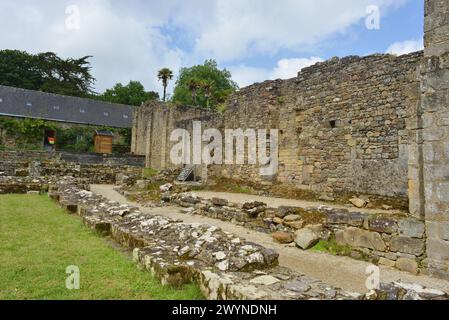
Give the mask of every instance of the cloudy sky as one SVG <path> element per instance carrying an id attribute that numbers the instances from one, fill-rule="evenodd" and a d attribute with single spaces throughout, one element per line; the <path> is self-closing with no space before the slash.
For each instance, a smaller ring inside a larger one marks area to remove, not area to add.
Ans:
<path id="1" fill-rule="evenodd" d="M 92 72 L 97 80 L 95 89 L 100 92 L 118 82 L 126 83 L 132 80 L 140 80 L 148 90 L 161 91 L 161 85 L 156 79 L 157 71 L 163 67 L 169 67 L 177 73 L 180 67 L 202 63 L 205 59 L 212 58 L 232 72 L 234 80 L 241 86 L 269 79 L 294 77 L 301 68 L 333 56 L 362 55 L 387 52 L 402 54 L 422 49 L 423 25 L 423 0 L 208 0 L 38 0 L 0 0 L 0 49 L 19 49 L 34 53 L 52 51 L 65 58 L 92 55 Z M 366 28 L 373 25 L 372 5 L 380 9 L 380 28 Z"/>

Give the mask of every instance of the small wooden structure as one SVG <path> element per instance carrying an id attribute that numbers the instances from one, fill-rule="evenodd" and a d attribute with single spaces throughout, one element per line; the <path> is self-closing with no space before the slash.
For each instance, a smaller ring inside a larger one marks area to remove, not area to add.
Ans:
<path id="1" fill-rule="evenodd" d="M 113 139 L 114 137 L 113 133 L 110 131 L 101 131 L 97 130 L 96 132 L 95 130 L 94 141 L 94 149 L 95 153 L 108 154 L 112 154 Z"/>

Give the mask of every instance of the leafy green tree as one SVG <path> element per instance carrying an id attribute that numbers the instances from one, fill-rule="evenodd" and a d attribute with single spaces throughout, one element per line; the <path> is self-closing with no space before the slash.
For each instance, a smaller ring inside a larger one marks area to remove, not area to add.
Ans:
<path id="1" fill-rule="evenodd" d="M 111 89 L 106 90 L 103 94 L 98 96 L 99 100 L 115 103 L 138 106 L 147 101 L 159 99 L 159 94 L 155 92 L 146 92 L 144 86 L 140 82 L 136 81 L 130 81 L 128 85 L 125 86 L 120 83 L 117 84 Z"/>
<path id="2" fill-rule="evenodd" d="M 50 52 L 33 55 L 23 51 L 13 50 L 2 50 L 0 53 L 0 84 L 10 86 L 59 94 L 83 97 L 88 96 L 93 93 L 92 86 L 95 81 L 90 72 L 91 68 L 88 60 L 91 56 L 86 56 L 79 59 L 62 59 L 54 53 Z"/>
<path id="3" fill-rule="evenodd" d="M 90 73 L 91 68 L 88 60 L 92 56 L 86 56 L 79 59 L 73 59 L 71 58 L 64 60 L 60 58 L 55 54 L 51 52 L 46 53 L 41 53 L 37 55 L 38 63 L 39 63 L 38 67 L 41 71 L 44 82 L 41 87 L 40 90 L 47 92 L 73 96 L 85 97 L 93 92 L 92 87 L 95 80 Z"/>
<path id="4" fill-rule="evenodd" d="M 22 51 L 12 50 L 2 50 L 0 53 L 0 84 L 2 85 L 23 88 L 23 89 L 38 90 L 41 88 L 43 82 L 42 75 L 38 67 L 38 62 L 37 57 Z"/>
<path id="5" fill-rule="evenodd" d="M 164 90 L 163 95 L 163 100 L 165 103 L 166 99 L 166 92 L 169 80 L 173 79 L 173 73 L 170 69 L 166 68 L 162 68 L 164 69 L 159 70 L 158 75 L 158 79 L 162 81 Z"/>
<path id="6" fill-rule="evenodd" d="M 182 68 L 179 76 L 177 80 L 174 92 L 173 101 L 180 104 L 189 105 L 198 105 L 207 108 L 215 107 L 226 100 L 229 94 L 238 89 L 238 85 L 233 81 L 231 73 L 227 69 L 221 70 L 219 69 L 217 63 L 213 60 L 206 60 L 203 65 L 194 66 L 190 68 Z"/>

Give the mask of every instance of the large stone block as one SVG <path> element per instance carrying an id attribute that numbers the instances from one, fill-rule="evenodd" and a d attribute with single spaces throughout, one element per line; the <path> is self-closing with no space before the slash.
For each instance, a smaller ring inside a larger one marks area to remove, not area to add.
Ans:
<path id="1" fill-rule="evenodd" d="M 398 268 L 400 270 L 408 272 L 414 274 L 418 274 L 419 271 L 418 264 L 416 261 L 416 260 L 405 258 L 399 258 L 396 262 L 396 268 Z"/>
<path id="2" fill-rule="evenodd" d="M 399 230 L 402 236 L 403 235 L 408 237 L 417 238 L 421 238 L 424 236 L 425 230 L 425 224 L 421 221 L 420 221 L 416 219 L 410 218 L 408 219 L 403 219 L 398 221 Z"/>
<path id="3" fill-rule="evenodd" d="M 326 215 L 326 224 L 345 224 L 356 227 L 360 227 L 362 226 L 365 219 L 366 218 L 364 214 L 357 212 L 349 212 L 346 210 L 334 210 Z"/>
<path id="4" fill-rule="evenodd" d="M 428 259 L 428 264 L 427 268 L 430 276 L 446 279 L 448 279 L 449 281 L 449 265 L 447 261 L 442 261 L 438 260 Z"/>
<path id="5" fill-rule="evenodd" d="M 280 218 L 283 218 L 289 215 L 295 214 L 297 212 L 297 208 L 296 207 L 286 206 L 283 206 L 279 207 L 276 213 L 276 216 Z"/>
<path id="6" fill-rule="evenodd" d="M 449 265 L 449 242 L 447 241 L 442 240 L 438 239 L 430 238 L 428 239 L 427 240 L 427 255 L 429 259 L 441 261 L 447 261 Z"/>
<path id="7" fill-rule="evenodd" d="M 423 137 L 424 141 L 439 141 L 444 138 L 447 131 L 446 132 L 445 128 L 431 128 L 423 130 Z"/>
<path id="8" fill-rule="evenodd" d="M 397 225 L 395 220 L 391 218 L 375 217 L 377 218 L 370 218 L 368 222 L 368 226 L 369 230 L 378 232 L 387 233 L 395 233 L 397 230 Z"/>
<path id="9" fill-rule="evenodd" d="M 426 230 L 427 237 L 433 239 L 437 239 L 449 241 L 449 222 L 445 222 L 427 221 L 426 226 L 427 232 Z"/>
<path id="10" fill-rule="evenodd" d="M 293 242 L 294 240 L 293 234 L 286 232 L 279 231 L 272 234 L 272 238 L 276 241 L 283 244 L 287 244 Z"/>
<path id="11" fill-rule="evenodd" d="M 295 237 L 295 242 L 301 249 L 306 250 L 314 246 L 320 239 L 320 232 L 321 226 L 310 226 L 297 231 L 296 230 Z"/>
<path id="12" fill-rule="evenodd" d="M 403 236 L 397 236 L 399 237 L 395 237 L 391 240 L 390 249 L 391 251 L 409 254 L 417 256 L 419 256 L 423 254 L 425 249 L 425 241 L 421 239 L 417 239 Z"/>
<path id="13" fill-rule="evenodd" d="M 350 227 L 336 233 L 336 240 L 339 244 L 348 245 L 354 247 L 358 247 L 371 249 L 379 251 L 386 251 L 386 245 L 379 233 L 368 231 L 353 227 Z"/>
<path id="14" fill-rule="evenodd" d="M 214 205 L 219 206 L 227 206 L 229 202 L 228 201 L 228 200 L 220 198 L 215 197 L 211 199 L 211 201 Z"/>

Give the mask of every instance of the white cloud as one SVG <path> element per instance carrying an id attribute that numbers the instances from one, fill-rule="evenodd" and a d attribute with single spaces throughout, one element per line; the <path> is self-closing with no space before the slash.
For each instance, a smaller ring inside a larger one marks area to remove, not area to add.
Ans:
<path id="1" fill-rule="evenodd" d="M 387 53 L 398 55 L 402 55 L 418 51 L 423 49 L 424 47 L 422 38 L 421 40 L 411 40 L 400 42 L 393 43 L 387 50 Z"/>
<path id="2" fill-rule="evenodd" d="M 309 57 L 311 58 L 288 59 L 283 59 L 279 61 L 277 67 L 273 71 L 272 78 L 289 79 L 288 78 L 296 77 L 297 73 L 302 69 L 308 66 L 316 64 L 317 62 L 321 62 L 324 60 L 317 57 Z"/>
<path id="3" fill-rule="evenodd" d="M 33 1 L 4 1 L 0 3 L 0 19 L 2 27 L 0 31 L 0 49 L 19 49 L 35 53 L 47 51 L 52 51 L 63 57 L 77 57 L 92 55 L 92 73 L 97 80 L 96 88 L 99 92 L 111 87 L 118 82 L 126 83 L 132 80 L 138 80 L 145 84 L 147 90 L 160 90 L 161 85 L 157 80 L 157 70 L 165 66 L 177 70 L 182 66 L 183 54 L 178 48 L 170 48 L 167 38 L 161 33 L 157 27 L 161 22 L 158 17 L 151 14 L 142 16 L 133 12 L 128 12 L 112 5 L 112 1 L 106 0 L 91 0 L 79 1 L 77 5 L 80 11 L 80 30 L 71 30 L 66 27 L 66 6 L 73 3 L 66 1 L 57 2 L 45 0 L 38 3 Z"/>
<path id="4" fill-rule="evenodd" d="M 259 68 L 251 67 L 243 65 L 240 65 L 228 68 L 231 71 L 233 78 L 241 88 L 250 85 L 254 83 L 263 81 L 269 79 L 270 75 L 270 70 Z"/>
<path id="5" fill-rule="evenodd" d="M 271 69 L 258 68 L 241 65 L 235 67 L 231 67 L 230 70 L 233 76 L 234 80 L 238 83 L 241 88 L 252 84 L 256 82 L 261 82 L 265 80 L 286 79 L 296 77 L 299 71 L 304 68 L 324 60 L 318 57 L 311 57 L 309 58 L 304 58 L 282 59 L 278 61 L 277 66 L 270 70 Z"/>
<path id="6" fill-rule="evenodd" d="M 377 5 L 381 9 L 381 19 L 389 9 L 404 4 L 407 0 L 316 0 L 312 1 L 282 0 L 274 2 L 270 0 L 215 0 L 216 5 L 209 15 L 213 18 L 204 20 L 201 33 L 197 37 L 195 48 L 196 54 L 203 56 L 213 56 L 222 61 L 230 61 L 244 57 L 250 57 L 256 54 L 272 54 L 277 52 L 281 49 L 300 51 L 306 46 L 313 46 L 332 34 L 344 32 L 352 25 L 359 22 L 367 16 L 366 9 L 369 5 Z"/>
<path id="7" fill-rule="evenodd" d="M 270 57 L 284 50 L 299 54 L 333 34 L 342 32 L 365 17 L 367 5 L 379 5 L 384 16 L 386 11 L 411 0 L 316 0 L 312 1 L 298 0 L 281 0 L 274 2 L 270 0 L 149 0 L 114 1 L 110 0 L 39 0 L 0 0 L 0 49 L 19 49 L 31 52 L 53 51 L 65 58 L 92 55 L 92 73 L 97 79 L 96 90 L 101 91 L 119 82 L 139 80 L 150 90 L 161 90 L 161 85 L 156 78 L 157 70 L 166 66 L 177 72 L 181 66 L 187 66 L 201 62 L 208 58 L 214 58 L 221 64 L 227 64 L 240 84 L 280 77 L 291 77 L 309 61 L 299 59 L 281 60 L 274 70 L 251 68 L 240 64 L 260 55 Z M 67 5 L 76 5 L 80 7 L 81 30 L 67 30 L 65 25 Z"/>

